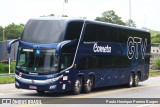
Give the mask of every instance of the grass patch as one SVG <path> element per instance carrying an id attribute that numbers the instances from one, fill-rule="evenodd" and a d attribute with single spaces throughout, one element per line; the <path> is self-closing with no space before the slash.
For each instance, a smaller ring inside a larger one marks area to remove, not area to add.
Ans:
<path id="1" fill-rule="evenodd" d="M 149 76 L 151 77 L 160 76 L 160 72 L 156 71 L 152 71 L 154 72 L 149 72 Z"/>
<path id="2" fill-rule="evenodd" d="M 0 77 L 0 84 L 1 84 L 14 83 L 15 81 L 15 77 L 13 76 L 2 76 L 4 77 Z"/>

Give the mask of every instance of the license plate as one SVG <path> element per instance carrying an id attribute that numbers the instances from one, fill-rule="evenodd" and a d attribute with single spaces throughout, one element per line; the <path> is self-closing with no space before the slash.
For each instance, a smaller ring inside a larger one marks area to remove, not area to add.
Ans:
<path id="1" fill-rule="evenodd" d="M 38 88 L 35 86 L 29 86 L 30 89 L 32 89 L 36 90 Z"/>

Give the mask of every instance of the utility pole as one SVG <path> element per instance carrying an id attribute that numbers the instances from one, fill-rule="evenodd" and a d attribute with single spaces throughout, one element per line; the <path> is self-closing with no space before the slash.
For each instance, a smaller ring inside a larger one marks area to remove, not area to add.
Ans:
<path id="1" fill-rule="evenodd" d="M 63 8 L 62 17 L 64 14 L 64 4 L 65 0 L 63 0 Z"/>
<path id="2" fill-rule="evenodd" d="M 129 0 L 129 21 L 133 20 L 132 19 L 131 14 L 131 0 Z M 129 22 L 129 26 L 131 26 L 130 23 L 132 22 Z"/>
<path id="3" fill-rule="evenodd" d="M 131 0 L 129 0 L 129 18 L 131 21 Z"/>
<path id="4" fill-rule="evenodd" d="M 146 14 L 144 15 L 145 19 L 145 23 L 144 21 L 145 27 L 146 30 L 147 28 L 147 23 Z"/>
<path id="5" fill-rule="evenodd" d="M 63 0 L 63 11 L 62 16 L 64 16 L 64 12 L 65 8 L 64 10 L 65 3 L 68 3 L 68 0 Z"/>

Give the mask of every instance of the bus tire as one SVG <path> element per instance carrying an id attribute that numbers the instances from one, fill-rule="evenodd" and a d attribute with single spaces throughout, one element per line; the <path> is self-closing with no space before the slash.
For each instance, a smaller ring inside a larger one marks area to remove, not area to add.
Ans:
<path id="1" fill-rule="evenodd" d="M 75 82 L 74 87 L 73 94 L 76 95 L 80 94 L 81 92 L 82 84 L 81 79 L 82 78 L 78 77 Z"/>
<path id="2" fill-rule="evenodd" d="M 136 75 L 135 73 L 133 85 L 135 87 L 137 87 L 139 82 L 139 77 L 138 72 Z"/>
<path id="3" fill-rule="evenodd" d="M 87 83 L 85 85 L 84 89 L 85 93 L 90 93 L 92 91 L 93 85 L 93 80 L 91 76 L 87 79 Z"/>
<path id="4" fill-rule="evenodd" d="M 36 90 L 38 94 L 44 94 L 45 92 L 46 91 L 42 91 Z"/>
<path id="5" fill-rule="evenodd" d="M 130 88 L 133 86 L 134 78 L 134 77 L 133 73 L 131 73 L 128 80 L 127 87 Z"/>

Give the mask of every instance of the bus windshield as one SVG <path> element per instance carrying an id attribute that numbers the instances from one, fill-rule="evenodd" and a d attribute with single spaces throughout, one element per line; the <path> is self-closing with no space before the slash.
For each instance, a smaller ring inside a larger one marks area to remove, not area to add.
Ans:
<path id="1" fill-rule="evenodd" d="M 25 28 L 21 37 L 22 41 L 33 43 L 47 44 L 54 43 L 58 43 L 62 41 L 63 41 L 64 35 L 64 29 L 66 24 L 65 23 L 63 20 L 29 20 L 25 27 Z"/>
<path id="2" fill-rule="evenodd" d="M 55 49 L 46 50 L 42 50 L 32 49 L 24 48 L 20 47 L 19 49 L 18 60 L 17 64 L 17 68 L 23 71 L 29 72 L 40 73 L 54 73 L 58 72 L 58 68 L 59 62 L 56 56 L 55 55 Z"/>

